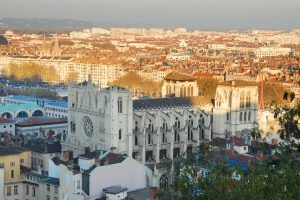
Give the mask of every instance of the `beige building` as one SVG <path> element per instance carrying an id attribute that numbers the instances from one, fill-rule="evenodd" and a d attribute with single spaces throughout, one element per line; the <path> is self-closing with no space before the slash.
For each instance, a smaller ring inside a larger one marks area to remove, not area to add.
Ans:
<path id="1" fill-rule="evenodd" d="M 262 47 L 258 48 L 255 52 L 256 57 L 262 58 L 263 57 L 267 57 L 284 56 L 289 56 L 292 52 L 291 48 L 275 47 Z"/>
<path id="2" fill-rule="evenodd" d="M 75 82 L 82 82 L 87 81 L 89 74 L 93 83 L 102 87 L 107 87 L 109 82 L 116 80 L 122 73 L 123 68 L 121 64 L 117 63 L 107 62 L 92 63 L 87 61 L 87 62 L 70 58 L 54 57 L 29 57 L 23 56 L 21 57 L 6 57 L 6 59 L 3 57 L 0 58 L 0 70 L 5 71 L 10 63 L 19 65 L 22 63 L 35 63 L 41 65 L 41 66 L 52 67 L 56 70 L 58 77 L 58 82 L 65 82 L 69 80 L 71 74 L 73 74 L 73 78 Z"/>
<path id="3" fill-rule="evenodd" d="M 176 72 L 172 72 L 165 77 L 164 80 L 162 88 L 162 97 L 168 97 L 172 96 L 177 97 L 188 97 L 197 96 L 199 95 L 199 91 L 196 79 Z"/>
<path id="4" fill-rule="evenodd" d="M 28 150 L 20 147 L 14 146 L 0 146 L 0 163 L 2 166 L 0 170 L 0 187 L 3 192 L 0 195 L 0 199 L 9 200 L 24 200 L 28 199 L 33 200 L 38 200 L 38 196 L 37 185 L 31 182 L 25 182 L 23 174 L 23 170 L 31 167 L 31 152 Z M 2 174 L 1 172 L 2 169 Z"/>

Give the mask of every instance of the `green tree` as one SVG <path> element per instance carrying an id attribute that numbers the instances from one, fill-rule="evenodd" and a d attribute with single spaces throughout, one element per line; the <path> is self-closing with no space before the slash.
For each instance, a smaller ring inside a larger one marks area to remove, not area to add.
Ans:
<path id="1" fill-rule="evenodd" d="M 210 171 L 207 177 L 199 179 L 195 175 L 197 171 L 197 167 L 194 165 L 184 165 L 181 170 L 182 174 L 179 180 L 181 186 L 179 198 L 175 199 L 190 200 L 207 199 L 211 200 L 220 199 L 246 199 L 254 200 L 273 199 L 277 200 L 286 199 L 299 199 L 300 195 L 300 161 L 292 159 L 288 150 L 283 150 L 283 154 L 279 155 L 277 160 L 265 159 L 261 164 L 250 164 L 247 170 L 243 170 L 238 167 L 229 167 L 223 164 L 219 164 L 212 166 Z M 200 195 L 196 191 L 201 191 Z"/>
<path id="2" fill-rule="evenodd" d="M 274 117 L 278 120 L 281 127 L 281 128 L 279 131 L 279 133 L 282 139 L 286 139 L 289 140 L 291 136 L 292 137 L 300 138 L 300 131 L 298 126 L 298 122 L 300 114 L 300 105 L 299 103 L 296 107 L 292 107 L 292 108 L 287 106 L 279 107 L 275 108 L 274 113 Z"/>

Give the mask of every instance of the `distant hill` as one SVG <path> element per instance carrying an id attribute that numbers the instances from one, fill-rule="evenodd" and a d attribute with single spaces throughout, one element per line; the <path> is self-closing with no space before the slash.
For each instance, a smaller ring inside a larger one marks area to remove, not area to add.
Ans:
<path id="1" fill-rule="evenodd" d="M 57 29 L 61 30 L 68 29 L 80 29 L 89 28 L 93 26 L 93 24 L 89 22 L 80 20 L 66 19 L 38 19 L 8 18 L 0 18 L 0 28 L 4 29 Z"/>

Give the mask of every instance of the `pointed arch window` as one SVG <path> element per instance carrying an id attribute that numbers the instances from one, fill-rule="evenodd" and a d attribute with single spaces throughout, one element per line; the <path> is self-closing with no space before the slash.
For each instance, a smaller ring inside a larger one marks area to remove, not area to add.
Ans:
<path id="1" fill-rule="evenodd" d="M 241 93 L 240 98 L 240 107 L 243 108 L 245 107 L 245 97 L 244 93 Z"/>
<path id="2" fill-rule="evenodd" d="M 166 191 L 168 188 L 168 177 L 166 175 L 162 175 L 159 181 L 159 186 L 162 191 Z"/>
<path id="3" fill-rule="evenodd" d="M 174 133 L 174 142 L 179 142 L 180 140 L 180 136 L 178 132 L 176 130 Z"/>
<path id="4" fill-rule="evenodd" d="M 251 96 L 250 91 L 248 94 L 247 92 L 246 103 L 246 107 L 251 107 Z"/>

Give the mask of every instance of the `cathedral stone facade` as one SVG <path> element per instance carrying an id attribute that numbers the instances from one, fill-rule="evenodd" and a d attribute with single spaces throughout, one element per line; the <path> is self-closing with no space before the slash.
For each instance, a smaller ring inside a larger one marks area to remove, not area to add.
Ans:
<path id="1" fill-rule="evenodd" d="M 143 99 L 133 100 L 130 92 L 126 89 L 115 86 L 104 88 L 100 88 L 92 84 L 90 80 L 84 83 L 69 86 L 69 98 L 68 102 L 69 112 L 69 130 L 67 139 L 63 144 L 63 151 L 72 151 L 75 156 L 84 152 L 87 147 L 91 150 L 108 150 L 113 149 L 119 153 L 125 154 L 150 167 L 157 175 L 157 186 L 163 181 L 168 181 L 172 182 L 171 177 L 172 170 L 160 167 L 160 164 L 167 160 L 172 160 L 176 161 L 179 158 L 187 156 L 189 152 L 194 152 L 201 144 L 209 141 L 214 137 L 226 137 L 232 135 L 237 135 L 242 133 L 249 134 L 252 129 L 257 128 L 257 116 L 258 86 L 246 86 L 239 83 L 231 82 L 224 82 L 218 86 L 214 103 L 210 100 L 200 96 L 188 97 L 174 97 L 151 99 Z"/>
<path id="2" fill-rule="evenodd" d="M 220 84 L 217 89 L 215 99 L 215 105 L 213 111 L 213 133 L 214 137 L 226 137 L 236 135 L 241 136 L 245 135 L 249 135 L 250 131 L 258 128 L 258 85 L 243 81 L 228 81 Z"/>

